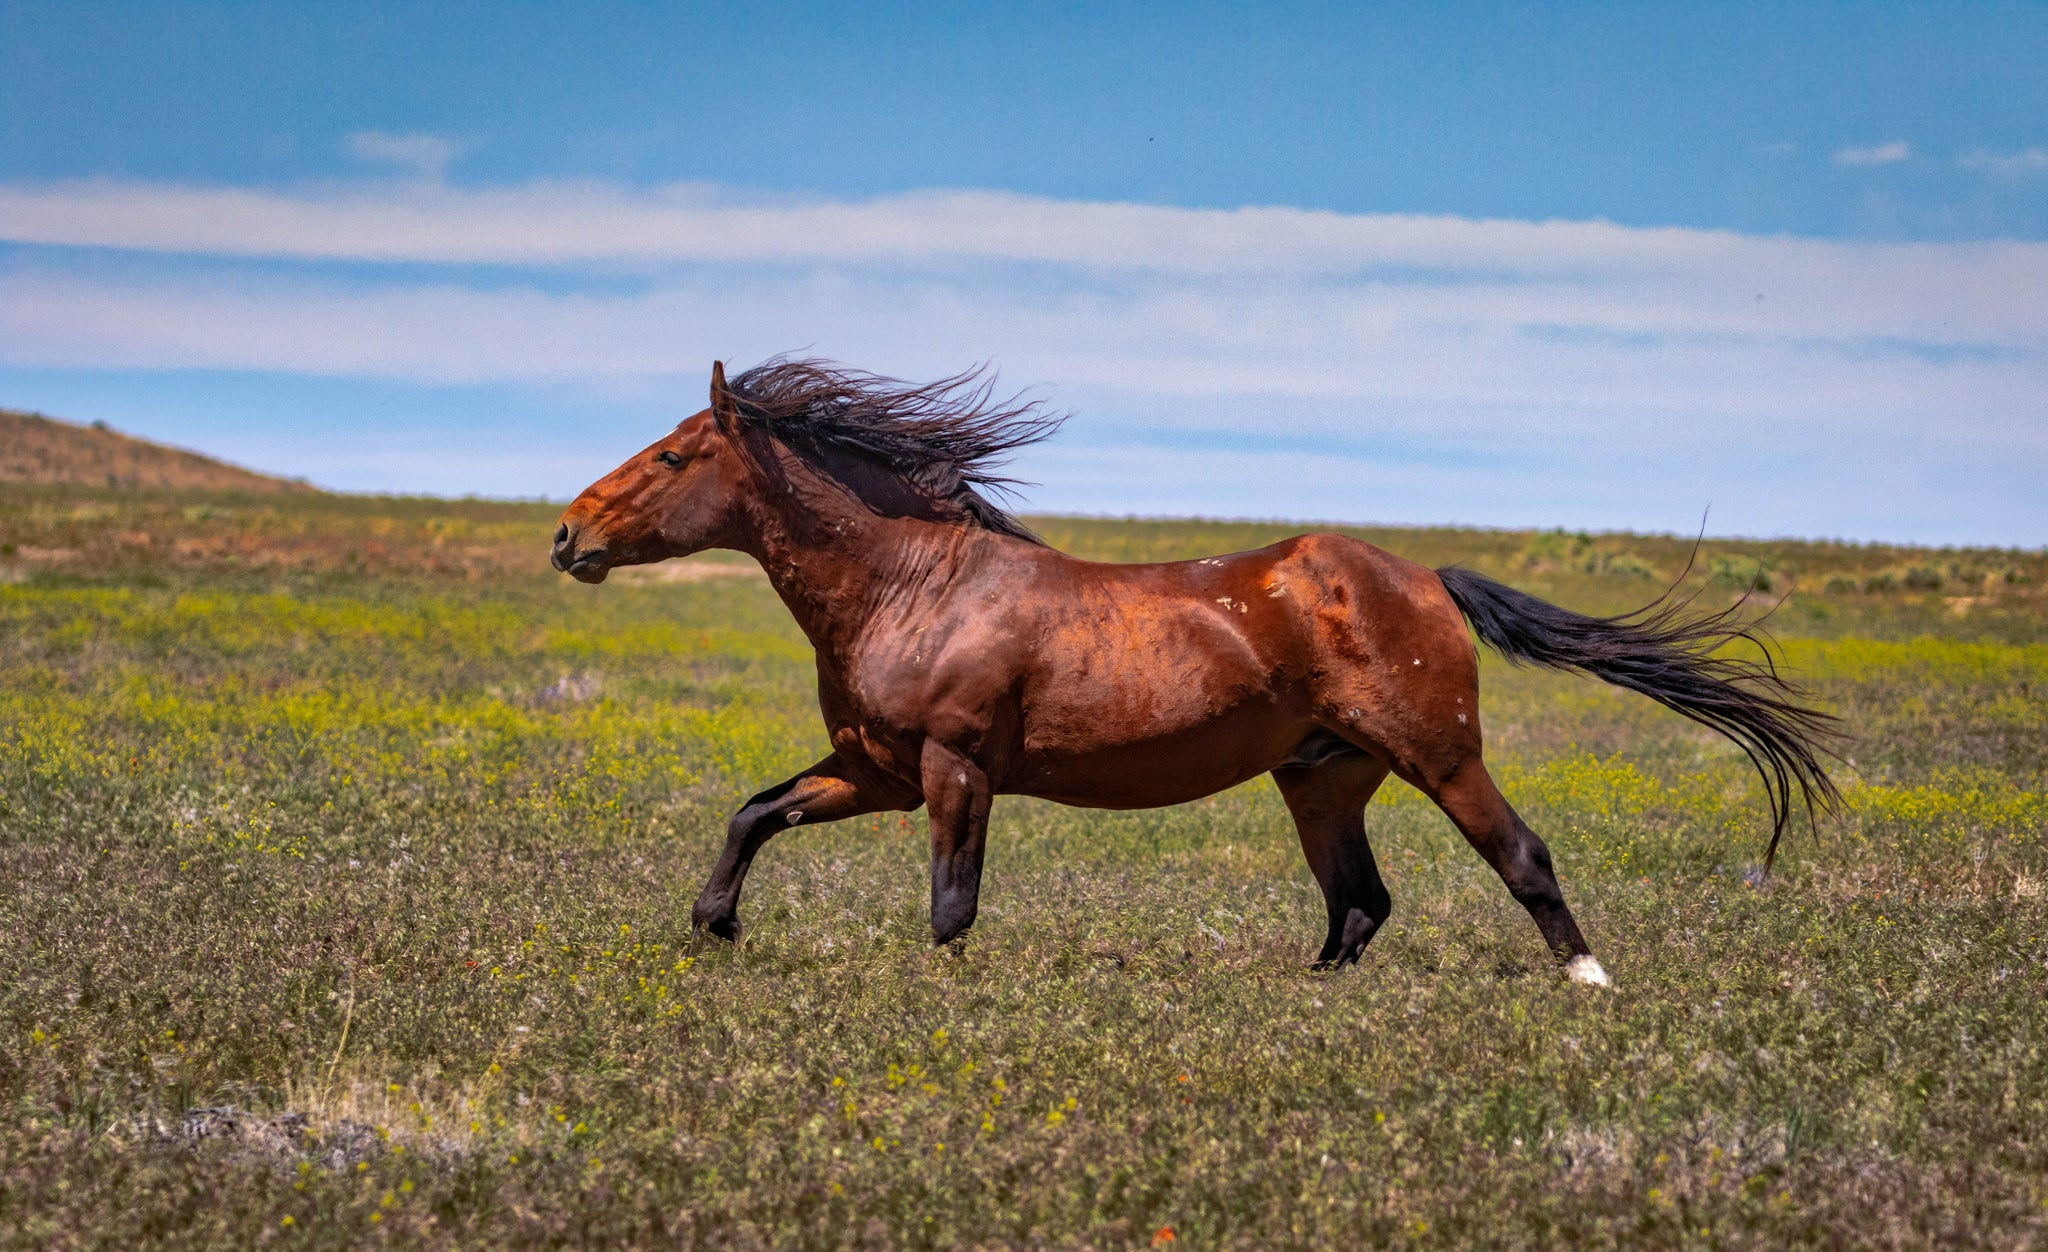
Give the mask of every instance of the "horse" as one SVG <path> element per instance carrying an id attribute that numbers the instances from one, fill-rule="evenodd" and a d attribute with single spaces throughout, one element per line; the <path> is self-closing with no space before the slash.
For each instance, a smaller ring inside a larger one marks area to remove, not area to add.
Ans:
<path id="1" fill-rule="evenodd" d="M 1049 436 L 1065 418 L 1029 401 L 998 398 L 980 369 L 916 386 L 817 360 L 776 357 L 727 379 L 721 362 L 711 366 L 709 405 L 576 496 L 553 535 L 551 565 L 586 584 L 602 583 L 610 570 L 722 547 L 754 557 L 812 645 L 829 754 L 741 806 L 692 915 L 694 931 L 737 942 L 740 888 L 758 851 L 779 832 L 884 811 L 928 810 L 931 933 L 935 945 L 953 944 L 976 920 L 990 807 L 998 795 L 1027 795 L 1081 808 L 1128 809 L 1181 805 L 1269 773 L 1287 809 L 1326 904 L 1328 928 L 1315 967 L 1349 966 L 1389 919 L 1392 906 L 1364 826 L 1364 810 L 1389 773 L 1420 790 L 1445 813 L 1523 907 L 1570 982 L 1611 985 L 1564 900 L 1548 849 L 1499 791 L 1483 763 L 1476 638 L 1514 663 L 1580 672 L 1640 693 L 1734 740 L 1761 773 L 1773 818 L 1766 874 L 1798 793 L 1810 816 L 1839 800 L 1821 760 L 1834 717 L 1809 705 L 1773 663 L 1715 654 L 1725 643 L 1763 640 L 1737 610 L 1693 612 L 1674 586 L 1640 611 L 1604 619 L 1573 613 L 1459 566 L 1429 569 L 1350 536 L 1306 533 L 1254 551 L 1149 565 L 1092 563 L 1055 550 L 983 492 L 1012 482 L 995 472 L 1014 450 Z"/>

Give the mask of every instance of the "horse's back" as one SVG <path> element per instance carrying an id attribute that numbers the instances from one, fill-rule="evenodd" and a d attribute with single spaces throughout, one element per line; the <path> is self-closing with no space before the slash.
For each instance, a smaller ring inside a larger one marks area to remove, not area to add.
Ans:
<path id="1" fill-rule="evenodd" d="M 1001 704 L 997 689 L 1013 693 L 1017 739 L 1006 788 L 1078 804 L 1142 807 L 1188 799 L 1276 767 L 1327 720 L 1332 701 L 1357 702 L 1355 684 L 1332 686 L 1332 675 L 1389 670 L 1393 651 L 1407 652 L 1417 635 L 1442 635 L 1439 608 L 1450 609 L 1434 572 L 1347 536 L 1312 533 L 1252 551 L 1164 563 L 1115 565 L 1082 561 L 1043 549 L 1018 554 L 962 588 L 957 613 L 977 616 L 981 629 L 949 636 L 973 639 L 973 648 L 951 649 L 938 666 L 951 690 L 981 689 L 978 708 Z M 1405 686 L 1409 673 L 1387 676 Z"/>
<path id="2" fill-rule="evenodd" d="M 1120 564 L 1087 561 L 1048 549 L 1009 549 L 1023 559 L 1004 579 L 1006 592 L 981 603 L 1001 602 L 1018 629 L 1080 635 L 1097 648 L 1110 643 L 1143 650 L 1184 643 L 1248 666 L 1271 670 L 1323 651 L 1327 635 L 1391 634 L 1393 644 L 1418 634 L 1439 640 L 1447 631 L 1463 639 L 1462 621 L 1435 571 L 1354 537 L 1327 531 L 1294 536 L 1258 549 L 1169 562 Z"/>

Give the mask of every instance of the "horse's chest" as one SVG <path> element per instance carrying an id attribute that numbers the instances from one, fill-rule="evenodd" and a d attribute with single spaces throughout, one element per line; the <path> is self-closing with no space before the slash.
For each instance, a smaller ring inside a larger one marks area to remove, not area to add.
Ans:
<path id="1" fill-rule="evenodd" d="M 921 652 L 913 645 L 903 652 L 853 669 L 848 676 L 849 701 L 863 724 L 906 734 L 943 734 L 963 723 L 984 721 L 988 707 L 1004 685 L 998 675 L 1004 672 L 996 658 L 978 658 L 940 651 Z"/>

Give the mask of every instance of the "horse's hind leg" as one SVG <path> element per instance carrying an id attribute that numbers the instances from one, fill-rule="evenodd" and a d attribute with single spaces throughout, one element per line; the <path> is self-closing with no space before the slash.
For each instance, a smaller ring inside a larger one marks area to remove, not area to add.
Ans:
<path id="1" fill-rule="evenodd" d="M 1328 935 L 1315 963 L 1318 968 L 1352 964 L 1391 913 L 1391 900 L 1379 872 L 1363 824 L 1363 811 L 1389 770 L 1378 758 L 1362 754 L 1345 754 L 1313 765 L 1275 769 L 1272 775 L 1295 822 L 1306 857 L 1325 897 L 1329 923 Z"/>
<path id="2" fill-rule="evenodd" d="M 1499 876 L 1517 901 L 1526 908 L 1548 945 L 1574 982 L 1605 986 L 1610 980 L 1591 952 L 1563 898 L 1546 844 L 1534 834 L 1500 793 L 1477 754 L 1465 757 L 1454 770 L 1440 779 L 1418 778 L 1410 779 L 1436 802 Z"/>

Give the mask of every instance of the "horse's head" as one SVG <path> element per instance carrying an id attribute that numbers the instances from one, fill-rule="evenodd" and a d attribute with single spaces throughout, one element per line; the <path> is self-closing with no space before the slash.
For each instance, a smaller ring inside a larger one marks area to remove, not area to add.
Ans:
<path id="1" fill-rule="evenodd" d="M 601 583 L 612 567 L 655 562 L 696 552 L 731 541 L 737 503 L 746 476 L 739 445 L 740 419 L 726 385 L 721 362 L 713 364 L 710 407 L 683 421 L 676 429 L 585 489 L 568 507 L 553 538 L 553 566 L 586 583 Z"/>

